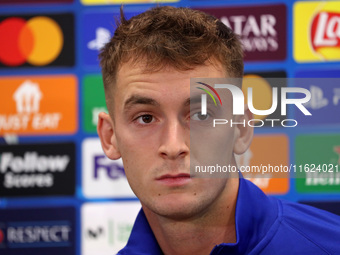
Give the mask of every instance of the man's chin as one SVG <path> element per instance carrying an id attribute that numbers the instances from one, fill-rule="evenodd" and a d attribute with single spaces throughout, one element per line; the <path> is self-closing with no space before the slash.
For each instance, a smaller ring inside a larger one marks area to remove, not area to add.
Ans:
<path id="1" fill-rule="evenodd" d="M 202 208 L 202 204 L 197 199 L 193 199 L 193 197 L 180 196 L 170 196 L 166 198 L 159 198 L 149 205 L 144 204 L 143 209 L 146 205 L 150 211 L 157 215 L 167 218 L 175 220 L 183 220 L 191 218 L 199 213 Z"/>
<path id="2" fill-rule="evenodd" d="M 195 216 L 195 210 L 194 210 L 191 208 L 175 207 L 177 208 L 158 208 L 154 210 L 154 214 L 155 213 L 159 216 L 176 221 L 182 221 L 190 219 Z"/>

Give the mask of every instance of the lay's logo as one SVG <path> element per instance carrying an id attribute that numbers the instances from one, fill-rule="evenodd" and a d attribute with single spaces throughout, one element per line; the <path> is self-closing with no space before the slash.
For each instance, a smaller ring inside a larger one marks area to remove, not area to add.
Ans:
<path id="1" fill-rule="evenodd" d="M 340 13 L 335 13 L 321 12 L 317 14 L 312 23 L 311 35 L 311 39 L 312 45 L 315 51 L 320 52 L 322 55 L 323 48 L 334 48 L 332 47 L 340 48 Z M 327 58 L 327 52 L 325 52 L 325 58 Z"/>
<path id="2" fill-rule="evenodd" d="M 294 6 L 294 57 L 296 61 L 301 62 L 332 61 L 336 61 L 340 60 L 340 1 L 333 1 L 329 2 L 297 2 Z"/>

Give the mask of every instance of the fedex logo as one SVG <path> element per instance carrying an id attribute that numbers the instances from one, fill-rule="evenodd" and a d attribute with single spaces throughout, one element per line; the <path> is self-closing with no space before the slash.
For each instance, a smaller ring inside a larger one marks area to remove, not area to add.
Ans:
<path id="1" fill-rule="evenodd" d="M 129 185 L 125 175 L 122 159 L 115 160 L 111 160 L 105 156 L 101 146 L 100 140 L 97 138 L 86 138 L 82 144 L 82 183 L 84 196 L 90 198 L 127 198 L 135 197 Z"/>
<path id="2" fill-rule="evenodd" d="M 125 178 L 125 174 L 123 166 L 114 161 L 110 160 L 103 155 L 98 155 L 94 156 L 94 169 L 93 176 L 95 179 L 99 179 L 101 174 L 111 179 L 116 179 L 121 177 Z"/>

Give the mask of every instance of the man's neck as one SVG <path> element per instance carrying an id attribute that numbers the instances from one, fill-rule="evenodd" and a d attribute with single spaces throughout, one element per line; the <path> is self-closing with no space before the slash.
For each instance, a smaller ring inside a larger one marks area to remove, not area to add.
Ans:
<path id="1" fill-rule="evenodd" d="M 232 178 L 228 180 L 226 189 L 210 208 L 203 214 L 198 217 L 184 220 L 174 220 L 157 215 L 144 206 L 143 209 L 153 232 L 162 250 L 165 255 L 200 254 L 205 255 L 210 253 L 213 247 L 221 243 L 236 243 L 235 214 L 236 204 L 239 182 L 239 178 Z"/>

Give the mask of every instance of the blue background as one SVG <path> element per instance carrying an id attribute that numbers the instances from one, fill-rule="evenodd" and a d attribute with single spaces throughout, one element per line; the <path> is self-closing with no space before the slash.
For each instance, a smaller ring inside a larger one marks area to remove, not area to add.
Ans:
<path id="1" fill-rule="evenodd" d="M 76 208 L 76 255 L 80 254 L 80 243 L 81 239 L 80 224 L 80 207 L 85 202 L 108 201 L 120 201 L 124 199 L 88 199 L 83 196 L 81 182 L 81 145 L 83 140 L 88 137 L 97 137 L 97 135 L 85 133 L 82 125 L 83 121 L 82 116 L 83 95 L 81 82 L 86 74 L 100 74 L 100 68 L 96 63 L 97 59 L 96 52 L 86 49 L 87 42 L 94 39 L 94 32 L 98 24 L 112 31 L 113 16 L 119 12 L 120 5 L 104 5 L 84 6 L 78 0 L 70 4 L 40 4 L 0 5 L 0 15 L 45 14 L 70 12 L 75 15 L 75 51 L 76 58 L 74 67 L 66 68 L 17 68 L 0 70 L 0 76 L 34 75 L 73 74 L 78 77 L 79 85 L 79 101 L 78 109 L 79 129 L 75 134 L 58 136 L 33 136 L 19 137 L 19 143 L 62 142 L 72 141 L 76 143 L 76 195 L 69 197 L 54 197 L 10 198 L 0 198 L 0 209 L 47 207 L 58 207 L 71 206 Z M 257 4 L 269 5 L 275 3 L 284 3 L 287 7 L 287 58 L 282 61 L 257 61 L 245 64 L 245 72 L 251 73 L 256 72 L 285 71 L 288 78 L 302 77 L 340 77 L 340 62 L 297 63 L 293 58 L 293 5 L 296 1 L 290 0 L 275 1 L 267 0 L 256 1 L 244 0 L 231 0 L 227 1 L 217 0 L 210 1 L 196 0 L 183 0 L 169 5 L 190 7 L 245 6 Z M 331 113 L 337 124 L 329 125 L 314 125 L 300 126 L 285 131 L 290 141 L 290 162 L 294 162 L 294 142 L 297 135 L 304 134 L 340 134 L 340 121 L 339 106 L 330 111 L 319 113 L 322 118 L 329 119 Z M 290 179 L 290 191 L 284 195 L 278 195 L 278 197 L 294 201 L 335 201 L 340 208 L 340 194 L 335 193 L 325 194 L 302 194 L 297 192 L 295 188 L 295 179 Z M 152 4 L 126 4 L 124 7 L 126 14 L 138 13 L 156 5 Z M 257 134 L 280 134 L 284 131 L 279 128 L 264 128 L 256 130 Z M 0 138 L 0 143 L 5 143 L 4 139 Z"/>

